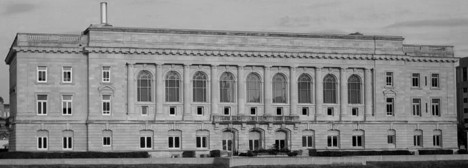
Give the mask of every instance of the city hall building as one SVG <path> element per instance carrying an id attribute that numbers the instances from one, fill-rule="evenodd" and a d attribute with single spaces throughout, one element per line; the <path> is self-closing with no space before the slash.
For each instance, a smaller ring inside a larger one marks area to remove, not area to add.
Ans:
<path id="1" fill-rule="evenodd" d="M 12 120 L 9 148 L 13 151 L 148 151 L 161 156 L 170 156 L 191 149 L 203 155 L 211 150 L 240 151 L 275 148 L 286 148 L 292 150 L 316 149 L 321 150 L 392 150 L 457 149 L 457 126 L 455 68 L 458 59 L 454 57 L 453 46 L 404 45 L 404 38 L 400 36 L 378 36 L 355 33 L 348 35 L 266 32 L 195 30 L 115 27 L 105 24 L 91 26 L 80 34 L 41 34 L 21 33 L 17 35 L 5 60 L 10 68 L 10 104 Z"/>

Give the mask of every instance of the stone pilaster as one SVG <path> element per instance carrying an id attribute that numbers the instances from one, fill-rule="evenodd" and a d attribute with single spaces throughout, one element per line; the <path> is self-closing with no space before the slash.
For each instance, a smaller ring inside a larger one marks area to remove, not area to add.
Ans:
<path id="1" fill-rule="evenodd" d="M 372 82 L 372 70 L 368 68 L 366 68 L 364 74 L 365 72 L 365 83 L 364 87 L 365 91 L 364 90 L 365 96 L 365 112 L 364 117 L 365 119 L 368 115 L 372 115 L 372 104 L 373 100 L 372 89 L 373 89 Z"/>
<path id="2" fill-rule="evenodd" d="M 314 120 L 316 121 L 317 119 L 317 114 L 321 114 L 323 113 L 322 109 L 323 101 L 323 84 L 322 71 L 322 67 L 316 67 L 315 70 L 315 91 L 315 102 L 316 108 Z"/>
<path id="3" fill-rule="evenodd" d="M 273 114 L 272 110 L 271 112 L 272 106 L 272 86 L 271 71 L 271 67 L 269 66 L 265 66 L 264 69 L 264 106 L 265 104 L 264 111 L 265 109 L 264 115 L 271 114 Z"/>
<path id="4" fill-rule="evenodd" d="M 219 114 L 218 108 L 219 98 L 219 81 L 217 69 L 218 69 L 218 65 L 211 65 L 211 115 L 215 115 Z"/>
<path id="5" fill-rule="evenodd" d="M 157 66 L 156 64 L 156 71 L 155 75 L 156 83 L 156 97 L 155 95 L 156 103 L 156 111 L 158 114 L 162 114 L 163 112 L 164 93 L 164 78 L 162 74 L 162 64 L 158 64 Z"/>
<path id="6" fill-rule="evenodd" d="M 246 81 L 244 75 L 244 67 L 242 66 L 238 66 L 238 86 L 237 90 L 238 94 L 238 102 L 237 100 L 238 106 L 238 115 L 242 115 L 245 114 L 245 110 L 246 94 Z"/>
<path id="7" fill-rule="evenodd" d="M 342 116 L 347 113 L 346 111 L 348 104 L 348 95 L 347 90 L 348 92 L 347 85 L 347 69 L 348 68 L 344 67 L 340 69 L 340 82 L 339 80 L 340 86 L 340 109 L 339 118 L 340 122 L 342 120 Z"/>
<path id="8" fill-rule="evenodd" d="M 297 115 L 298 95 L 298 90 L 297 88 L 298 86 L 296 78 L 296 72 L 297 68 L 295 67 L 290 67 L 290 95 L 289 93 L 290 101 L 290 115 L 292 116 Z"/>
<path id="9" fill-rule="evenodd" d="M 127 63 L 127 115 L 132 114 L 133 114 L 134 107 L 135 101 L 135 96 L 134 91 L 136 87 L 134 87 L 134 81 L 133 64 L 129 63 Z"/>
<path id="10" fill-rule="evenodd" d="M 183 66 L 183 88 L 184 86 L 183 92 L 183 96 L 184 114 L 184 120 L 188 120 L 192 119 L 191 106 L 191 101 L 190 97 L 191 93 L 190 76 L 190 66 L 191 65 L 185 64 Z"/>

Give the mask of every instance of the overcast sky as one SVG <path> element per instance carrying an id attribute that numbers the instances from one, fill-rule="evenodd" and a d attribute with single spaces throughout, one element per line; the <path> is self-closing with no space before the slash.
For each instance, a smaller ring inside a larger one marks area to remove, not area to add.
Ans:
<path id="1" fill-rule="evenodd" d="M 265 31 L 347 34 L 354 32 L 360 32 L 366 35 L 392 35 L 403 36 L 406 44 L 454 45 L 456 57 L 463 57 L 468 56 L 468 0 L 108 0 L 108 22 L 114 26 L 132 27 L 230 30 Z M 92 24 L 99 23 L 99 4 L 102 0 L 0 0 L 0 55 L 3 63 L 0 63 L 0 96 L 9 101 L 8 67 L 3 61 L 7 54 L 16 33 L 53 33 L 78 34 Z"/>

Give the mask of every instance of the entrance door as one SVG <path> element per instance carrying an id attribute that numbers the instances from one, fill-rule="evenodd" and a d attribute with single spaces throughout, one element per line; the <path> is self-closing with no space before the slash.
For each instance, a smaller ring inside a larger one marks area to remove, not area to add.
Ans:
<path id="1" fill-rule="evenodd" d="M 287 148 L 286 133 L 282 131 L 277 131 L 275 134 L 275 147 L 278 149 L 283 149 Z"/>
<path id="2" fill-rule="evenodd" d="M 223 150 L 230 151 L 232 151 L 234 148 L 234 137 L 232 132 L 223 132 L 223 136 L 221 137 L 223 137 L 222 142 Z"/>

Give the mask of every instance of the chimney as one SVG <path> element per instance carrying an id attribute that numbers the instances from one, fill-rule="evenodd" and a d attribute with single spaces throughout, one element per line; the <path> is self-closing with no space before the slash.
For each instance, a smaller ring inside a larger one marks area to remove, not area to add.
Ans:
<path id="1" fill-rule="evenodd" d="M 108 25 L 107 20 L 107 2 L 102 2 L 100 3 L 101 11 L 101 24 L 104 25 Z"/>

